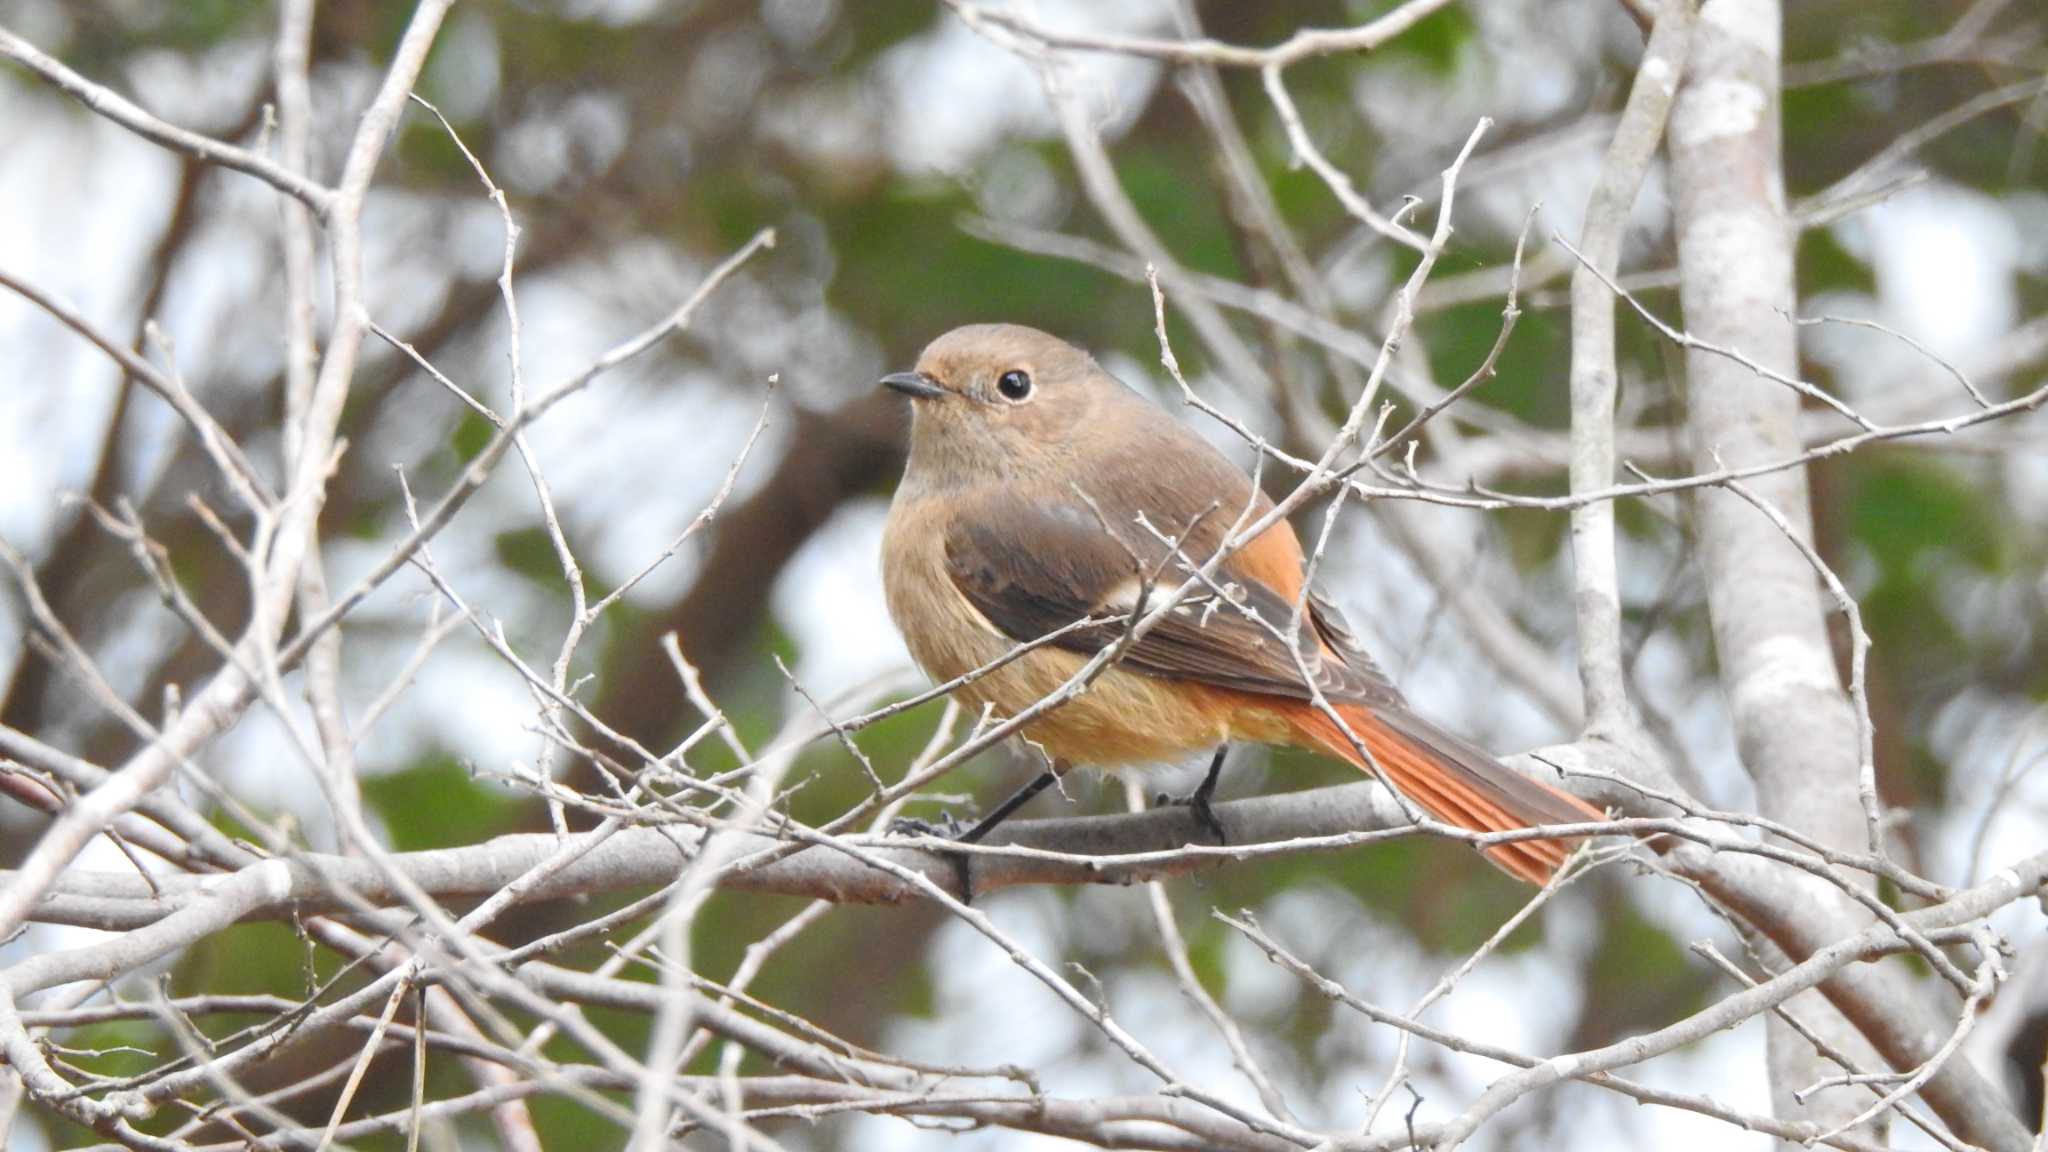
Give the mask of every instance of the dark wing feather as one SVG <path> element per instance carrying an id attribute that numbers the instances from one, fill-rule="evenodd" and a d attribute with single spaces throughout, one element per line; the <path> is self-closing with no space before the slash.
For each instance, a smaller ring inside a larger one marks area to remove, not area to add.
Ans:
<path id="1" fill-rule="evenodd" d="M 1317 590 L 1310 589 L 1308 593 L 1309 616 L 1315 630 L 1324 643 L 1347 667 L 1357 685 L 1354 697 L 1377 708 L 1407 708 L 1404 697 L 1351 630 L 1340 610 Z"/>
<path id="2" fill-rule="evenodd" d="M 1115 615 L 1116 621 L 1078 630 L 1054 641 L 1056 646 L 1089 655 L 1115 642 L 1127 630 L 1131 594 L 1144 576 L 1158 571 L 1155 597 L 1179 585 L 1212 554 L 1201 538 L 1223 533 L 1200 531 L 1171 563 L 1167 545 L 1140 525 L 1108 525 L 1084 504 L 1036 504 L 1006 492 L 975 501 L 954 519 L 946 538 L 947 571 L 968 600 L 1002 633 L 1020 642 L 1036 639 L 1085 617 Z M 1265 583 L 1247 578 L 1231 557 L 1219 570 L 1215 582 L 1227 595 L 1197 588 L 1123 654 L 1123 667 L 1150 675 L 1303 700 L 1313 695 L 1294 656 L 1278 635 L 1293 617 L 1294 605 Z M 1399 704 L 1399 695 L 1349 638 L 1332 609 L 1313 598 L 1301 630 L 1302 661 L 1326 696 L 1381 705 Z M 1349 648 L 1319 644 L 1334 632 Z M 1184 530 L 1186 526 L 1157 524 L 1164 531 Z"/>

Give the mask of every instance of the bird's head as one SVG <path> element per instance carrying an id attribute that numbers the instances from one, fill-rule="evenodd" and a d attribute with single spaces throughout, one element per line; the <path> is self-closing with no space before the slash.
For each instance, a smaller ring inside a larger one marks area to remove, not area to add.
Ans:
<path id="1" fill-rule="evenodd" d="M 886 375 L 879 382 L 911 398 L 914 416 L 907 480 L 944 486 L 1031 473 L 1054 462 L 1072 459 L 1078 449 L 1106 434 L 1100 418 L 1135 396 L 1082 350 L 1045 332 L 1019 325 L 985 324 L 959 327 L 932 341 L 923 351 L 914 370 Z"/>

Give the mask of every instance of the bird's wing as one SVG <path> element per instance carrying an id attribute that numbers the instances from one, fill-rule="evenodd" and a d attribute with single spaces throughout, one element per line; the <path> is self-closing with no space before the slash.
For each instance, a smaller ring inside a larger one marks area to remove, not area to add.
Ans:
<path id="1" fill-rule="evenodd" d="M 1019 642 L 1033 640 L 1087 617 L 1111 618 L 1053 641 L 1058 647 L 1091 654 L 1117 641 L 1137 618 L 1141 594 L 1154 604 L 1208 561 L 1237 511 L 1221 509 L 1174 523 L 1153 512 L 1147 519 L 1160 533 L 1187 535 L 1187 544 L 1176 551 L 1145 525 L 1113 523 L 1079 500 L 1046 504 L 998 490 L 964 506 L 946 531 L 946 570 L 961 592 L 1001 632 Z M 1324 606 L 1310 605 L 1291 644 L 1283 638 L 1295 616 L 1295 603 L 1269 580 L 1254 575 L 1290 571 L 1300 587 L 1300 553 L 1291 531 L 1283 522 L 1223 562 L 1210 586 L 1195 588 L 1124 653 L 1121 666 L 1154 676 L 1299 699 L 1311 698 L 1311 681 L 1329 697 L 1397 705 L 1400 698 L 1369 663 L 1355 669 L 1348 654 L 1322 643 Z"/>
<path id="2" fill-rule="evenodd" d="M 1327 649 L 1345 664 L 1361 688 L 1357 695 L 1368 703 L 1381 707 L 1406 707 L 1405 700 L 1392 681 L 1352 631 L 1347 621 L 1335 604 L 1318 591 L 1311 589 L 1306 596 L 1310 621 Z"/>

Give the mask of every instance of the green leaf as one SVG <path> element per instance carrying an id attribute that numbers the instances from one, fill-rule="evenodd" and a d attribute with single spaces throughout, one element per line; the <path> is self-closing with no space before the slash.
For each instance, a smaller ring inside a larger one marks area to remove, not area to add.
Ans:
<path id="1" fill-rule="evenodd" d="M 1457 6 L 1447 6 L 1420 21 L 1384 47 L 1386 52 L 1417 58 L 1438 75 L 1448 77 L 1455 71 L 1460 50 L 1475 37 L 1476 30 L 1470 17 Z M 1376 16 L 1394 8 L 1392 4 L 1377 5 Z"/>
<path id="2" fill-rule="evenodd" d="M 1871 293 L 1876 287 L 1870 269 L 1841 246 L 1830 228 L 1811 228 L 1800 232 L 1797 251 L 1797 265 L 1800 271 L 1802 297 L 1828 292 Z"/>
<path id="3" fill-rule="evenodd" d="M 557 589 L 563 588 L 563 570 L 551 539 L 543 525 L 532 526 L 500 532 L 493 538 L 494 550 L 500 562 L 508 569 L 542 586 Z"/>
<path id="4" fill-rule="evenodd" d="M 1537 427 L 1565 428 L 1569 419 L 1569 350 L 1563 323 L 1545 314 L 1529 311 L 1525 309 L 1497 363 L 1499 375 L 1478 385 L 1467 398 L 1510 413 Z M 1440 386 L 1447 389 L 1464 382 L 1483 362 L 1501 330 L 1503 301 L 1488 300 L 1451 308 L 1429 318 L 1425 333 L 1431 370 Z M 1440 265 L 1439 274 L 1458 270 Z"/>
<path id="5" fill-rule="evenodd" d="M 467 412 L 450 438 L 450 446 L 462 463 L 467 464 L 476 458 L 490 442 L 493 432 L 491 425 L 481 416 L 473 412 Z"/>
<path id="6" fill-rule="evenodd" d="M 1913 580 L 1930 554 L 1943 554 L 1988 572 L 2000 564 L 2002 531 L 1996 509 L 1983 495 L 1951 470 L 1936 464 L 1894 457 L 1865 461 L 1858 469 L 1851 509 L 1852 531 L 1870 550 L 1886 578 Z"/>
<path id="7" fill-rule="evenodd" d="M 385 822 L 394 850 L 405 851 L 481 842 L 494 835 L 514 830 L 520 802 L 495 788 L 475 780 L 459 763 L 444 754 L 431 754 L 407 770 L 364 778 L 361 792 Z"/>

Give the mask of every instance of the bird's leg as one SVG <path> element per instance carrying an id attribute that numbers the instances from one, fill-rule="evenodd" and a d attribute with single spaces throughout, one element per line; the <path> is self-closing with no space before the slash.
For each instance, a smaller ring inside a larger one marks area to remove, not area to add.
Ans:
<path id="1" fill-rule="evenodd" d="M 1065 765 L 1057 765 L 1055 769 L 1045 771 L 1003 801 L 965 832 L 953 838 L 963 843 L 976 843 L 980 841 L 1017 810 L 1057 780 Z"/>
<path id="2" fill-rule="evenodd" d="M 1228 838 L 1220 821 L 1213 809 L 1211 802 L 1230 746 L 1226 744 L 1218 748 L 1202 781 L 1192 793 L 1185 797 L 1174 797 L 1163 794 L 1156 799 L 1162 805 L 1186 805 L 1196 823 L 1215 837 L 1217 844 L 1228 845 Z"/>
<path id="3" fill-rule="evenodd" d="M 939 835 L 958 843 L 971 844 L 978 843 L 1018 809 L 1055 782 L 1069 765 L 1058 761 L 1051 770 L 1045 771 L 1000 803 L 985 816 L 963 832 L 950 813 L 945 813 L 943 829 L 921 820 L 900 819 L 891 824 L 891 833 L 919 835 Z M 965 853 L 948 853 L 955 867 L 964 903 L 972 903 L 971 856 Z"/>
<path id="4" fill-rule="evenodd" d="M 1220 821 L 1213 809 L 1211 802 L 1230 748 L 1226 743 L 1217 750 L 1203 779 L 1190 798 L 1190 810 L 1197 822 L 1214 835 L 1219 845 L 1228 844 L 1228 838 Z"/>

